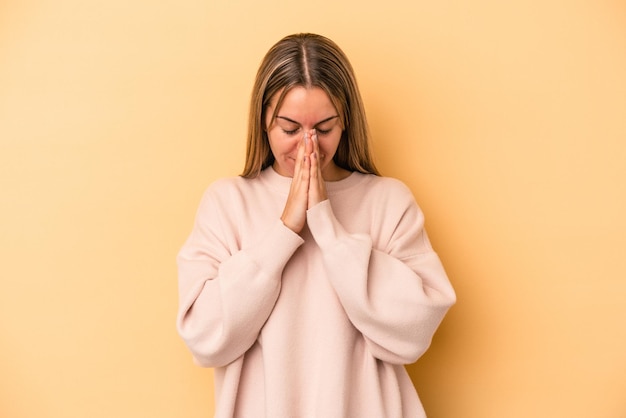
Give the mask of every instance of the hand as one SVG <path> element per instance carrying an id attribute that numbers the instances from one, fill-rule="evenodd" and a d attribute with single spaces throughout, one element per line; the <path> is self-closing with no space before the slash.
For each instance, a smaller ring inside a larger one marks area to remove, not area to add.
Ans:
<path id="1" fill-rule="evenodd" d="M 327 199 L 327 193 L 321 169 L 319 157 L 319 144 L 317 134 L 314 129 L 311 136 L 313 145 L 313 150 L 311 154 L 310 173 L 310 178 L 307 209 L 309 209 L 321 202 Z"/>
<path id="2" fill-rule="evenodd" d="M 297 233 L 301 232 L 306 222 L 306 211 L 308 208 L 308 197 L 310 177 L 310 157 L 312 146 L 308 133 L 305 134 L 298 147 L 294 169 L 294 173 L 288 197 L 281 218 L 282 222 L 289 228 Z"/>
<path id="3" fill-rule="evenodd" d="M 319 147 L 318 138 L 315 130 L 305 133 L 301 142 L 298 147 L 293 177 L 289 193 L 281 219 L 285 225 L 296 233 L 300 233 L 306 223 L 306 210 L 327 199 L 327 194 L 319 159 Z"/>

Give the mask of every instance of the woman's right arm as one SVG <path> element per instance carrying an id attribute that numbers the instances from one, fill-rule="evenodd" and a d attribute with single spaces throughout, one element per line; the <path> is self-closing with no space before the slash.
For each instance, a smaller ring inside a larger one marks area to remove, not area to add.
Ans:
<path id="1" fill-rule="evenodd" d="M 227 216 L 233 211 L 228 206 L 229 200 L 225 189 L 212 187 L 204 195 L 198 211 L 193 229 L 177 257 L 179 276 L 179 308 L 177 320 L 177 330 L 192 353 L 197 364 L 206 367 L 221 367 L 239 358 L 254 344 L 262 327 L 271 313 L 280 292 L 282 270 L 295 251 L 303 242 L 302 238 L 289 229 L 279 220 L 268 226 L 268 230 L 256 244 L 247 248 L 238 249 L 240 240 L 234 221 Z"/>

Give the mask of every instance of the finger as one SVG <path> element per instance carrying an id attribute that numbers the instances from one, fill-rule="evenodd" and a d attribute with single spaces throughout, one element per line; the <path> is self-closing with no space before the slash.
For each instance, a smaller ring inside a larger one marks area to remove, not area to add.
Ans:
<path id="1" fill-rule="evenodd" d="M 311 162 L 309 187 L 308 202 L 308 208 L 311 208 L 317 204 L 327 199 L 326 189 L 324 181 L 321 172 L 319 168 L 319 155 L 316 151 L 311 154 Z"/>
<path id="2" fill-rule="evenodd" d="M 304 155 L 303 160 L 303 164 L 301 173 L 301 177 L 304 184 L 306 184 L 310 181 L 311 167 L 311 155 Z M 307 188 L 308 190 L 308 186 L 307 184 Z"/>
<path id="3" fill-rule="evenodd" d="M 304 152 L 305 155 L 310 155 L 313 151 L 313 142 L 311 134 L 311 132 L 305 132 L 304 136 L 305 140 L 304 143 L 305 147 Z"/>
<path id="4" fill-rule="evenodd" d="M 300 180 L 308 182 L 309 177 L 310 163 L 310 143 L 311 141 L 309 133 L 305 133 L 303 139 L 302 146 L 303 150 L 302 151 L 302 157 L 301 164 L 302 168 L 300 174 Z M 308 188 L 308 183 L 306 187 Z"/>
<path id="5" fill-rule="evenodd" d="M 295 163 L 294 168 L 294 172 L 293 179 L 299 179 L 302 170 L 303 160 L 305 154 L 305 150 L 306 134 L 305 135 L 298 145 Z"/>
<path id="6" fill-rule="evenodd" d="M 311 159 L 310 178 L 309 185 L 308 204 L 308 208 L 311 208 L 321 201 L 320 196 L 318 160 L 317 153 L 313 152 L 311 155 Z"/>
<path id="7" fill-rule="evenodd" d="M 323 180 L 323 176 L 321 170 L 321 166 L 319 146 L 319 142 L 317 134 L 314 129 L 312 137 L 313 146 L 313 150 L 312 154 L 315 154 L 315 163 L 312 167 L 312 173 L 315 172 L 315 178 L 318 185 L 324 185 Z"/>
<path id="8" fill-rule="evenodd" d="M 298 146 L 295 165 L 294 172 L 289 193 L 281 219 L 285 225 L 297 233 L 301 231 L 306 221 L 306 211 L 308 204 L 308 195 L 310 168 L 310 157 L 305 154 L 306 142 L 308 138 L 303 137 Z"/>
<path id="9" fill-rule="evenodd" d="M 319 142 L 317 133 L 315 129 L 313 129 L 311 137 L 312 137 L 312 142 L 313 147 L 312 152 L 317 152 L 319 155 Z"/>
<path id="10" fill-rule="evenodd" d="M 311 153 L 310 161 L 311 159 L 310 168 L 310 181 L 313 186 L 314 182 L 316 185 L 319 181 L 319 175 L 320 177 L 319 168 L 319 162 L 318 153 L 314 151 L 314 152 Z"/>

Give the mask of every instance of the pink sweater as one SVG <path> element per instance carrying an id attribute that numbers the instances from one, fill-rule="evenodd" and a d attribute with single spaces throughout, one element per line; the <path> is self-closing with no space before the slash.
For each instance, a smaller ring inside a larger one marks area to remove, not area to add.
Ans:
<path id="1" fill-rule="evenodd" d="M 180 301 L 177 328 L 199 365 L 215 368 L 216 400 L 216 417 L 276 418 L 425 417 L 424 411 L 404 365 L 416 361 L 428 348 L 432 337 L 448 309 L 455 301 L 455 294 L 423 228 L 424 218 L 407 187 L 394 179 L 354 173 L 344 180 L 326 183 L 329 199 L 310 209 L 307 214 L 307 225 L 300 236 L 283 225 L 280 218 L 288 193 L 291 180 L 268 168 L 256 179 L 232 178 L 220 180 L 209 187 L 202 199 L 193 230 L 178 256 Z"/>

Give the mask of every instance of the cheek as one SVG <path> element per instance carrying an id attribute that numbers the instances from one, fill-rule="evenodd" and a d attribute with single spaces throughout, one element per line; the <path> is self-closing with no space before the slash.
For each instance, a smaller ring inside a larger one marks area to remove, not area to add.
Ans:
<path id="1" fill-rule="evenodd" d="M 341 137 L 341 133 L 337 134 L 333 134 L 323 137 L 319 138 L 319 145 L 320 151 L 324 154 L 329 154 L 334 155 L 335 152 L 339 144 Z"/>
<path id="2" fill-rule="evenodd" d="M 268 137 L 271 150 L 274 155 L 288 154 L 294 152 L 295 149 L 297 149 L 298 142 L 297 138 L 282 134 L 273 133 L 269 133 Z"/>

